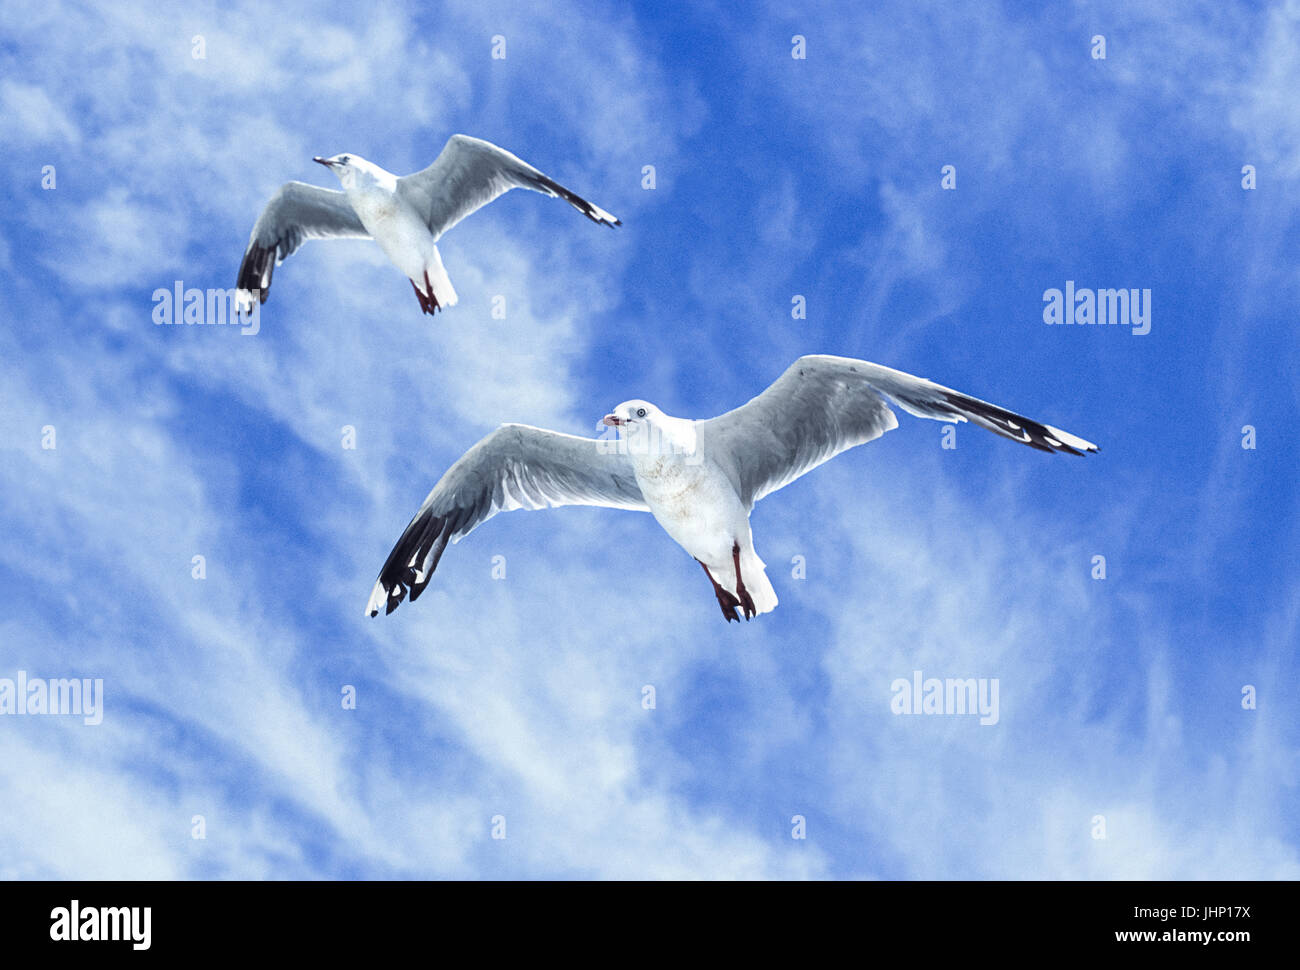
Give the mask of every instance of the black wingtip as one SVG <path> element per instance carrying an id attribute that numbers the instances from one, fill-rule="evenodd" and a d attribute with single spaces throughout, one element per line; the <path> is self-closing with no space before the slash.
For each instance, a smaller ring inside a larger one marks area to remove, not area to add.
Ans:
<path id="1" fill-rule="evenodd" d="M 1019 443 L 1049 454 L 1062 453 L 1081 456 L 1085 453 L 1057 437 L 1065 433 L 1019 414 L 957 392 L 946 392 L 943 396 L 950 407 L 946 410 L 957 415 L 976 415 L 988 422 L 997 433 Z M 1088 443 L 1087 451 L 1097 451 L 1096 447 Z M 924 408 L 926 402 L 916 402 L 916 406 Z"/>
<path id="2" fill-rule="evenodd" d="M 385 611 L 386 615 L 391 614 L 401 603 L 405 597 L 405 590 L 400 584 L 389 590 Z"/>
<path id="3" fill-rule="evenodd" d="M 394 547 L 380 572 L 378 582 L 387 592 L 385 611 L 389 615 L 409 596 L 411 602 L 415 602 L 430 582 L 458 520 L 421 511 L 409 524 Z"/>
<path id="4" fill-rule="evenodd" d="M 269 247 L 263 247 L 255 243 L 251 243 L 243 258 L 237 276 L 236 289 L 258 293 L 259 303 L 266 304 L 268 297 L 279 245 L 274 244 Z"/>
<path id="5" fill-rule="evenodd" d="M 567 202 L 592 221 L 611 227 L 622 224 L 620 219 L 613 217 L 613 223 L 598 214 L 598 208 L 588 201 L 547 176 L 539 174 L 538 176 L 528 178 L 531 183 L 540 187 L 557 197 Z"/>

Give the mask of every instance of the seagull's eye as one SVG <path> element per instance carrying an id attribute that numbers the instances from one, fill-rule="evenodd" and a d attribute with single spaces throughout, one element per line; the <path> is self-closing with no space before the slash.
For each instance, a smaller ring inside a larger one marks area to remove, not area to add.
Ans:
<path id="1" fill-rule="evenodd" d="M 645 408 L 638 408 L 636 412 L 636 416 L 640 418 L 644 418 L 647 412 Z"/>
<path id="2" fill-rule="evenodd" d="M 341 162 L 345 165 L 350 164 L 350 156 L 345 156 L 341 157 Z"/>

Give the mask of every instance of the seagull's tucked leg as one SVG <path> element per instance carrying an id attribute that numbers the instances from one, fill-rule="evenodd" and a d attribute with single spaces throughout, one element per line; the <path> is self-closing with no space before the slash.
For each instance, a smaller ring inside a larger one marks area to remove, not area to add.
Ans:
<path id="1" fill-rule="evenodd" d="M 733 621 L 739 622 L 739 618 L 736 612 L 736 607 L 741 605 L 739 601 L 716 581 L 708 568 L 704 563 L 697 559 L 700 563 L 711 583 L 724 617 L 728 622 Z"/>
<path id="2" fill-rule="evenodd" d="M 443 268 L 435 250 L 434 255 L 435 263 L 424 266 L 416 276 L 410 279 L 416 291 L 423 312 L 429 315 L 457 303 L 458 297 Z"/>
<path id="3" fill-rule="evenodd" d="M 752 618 L 758 611 L 751 596 L 745 586 L 742 578 L 740 560 L 740 549 L 739 542 L 734 542 L 732 551 L 733 561 L 736 577 L 736 586 L 739 602 L 743 609 L 746 621 Z"/>
<path id="4" fill-rule="evenodd" d="M 731 553 L 731 563 L 735 570 L 736 582 L 736 595 L 748 615 L 758 615 L 770 612 L 775 609 L 779 601 L 766 571 L 765 563 L 759 558 L 754 549 L 748 528 L 744 528 L 733 542 Z"/>
<path id="5" fill-rule="evenodd" d="M 458 301 L 458 296 L 444 268 L 438 248 L 430 243 L 421 255 L 419 271 L 411 276 L 414 280 L 422 280 L 424 293 L 432 309 L 426 312 L 431 313 L 438 309 L 444 309 L 455 305 Z"/>
<path id="6" fill-rule="evenodd" d="M 430 305 L 429 301 L 414 280 L 410 280 L 411 284 L 419 302 L 422 312 L 426 314 L 430 314 L 434 312 Z"/>

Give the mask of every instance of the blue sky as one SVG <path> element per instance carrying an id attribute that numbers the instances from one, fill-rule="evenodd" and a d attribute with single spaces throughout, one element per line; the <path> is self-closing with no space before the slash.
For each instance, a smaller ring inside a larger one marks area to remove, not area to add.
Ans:
<path id="1" fill-rule="evenodd" d="M 6 373 L 0 384 L 0 676 L 103 678 L 104 722 L 0 715 L 0 873 L 3 877 L 1297 878 L 1297 455 L 1300 151 L 1300 2 L 1265 5 L 1159 4 L 805 6 L 514 4 L 193 4 L 9 3 L 0 14 L 0 342 Z M 641 396 L 680 416 L 707 417 L 745 402 L 803 352 L 854 355 L 913 372 L 1067 429 L 1102 446 L 1088 460 L 1044 456 L 963 424 L 945 451 L 940 424 L 912 419 L 762 502 L 751 521 L 782 605 L 753 623 L 725 626 L 701 571 L 647 516 L 589 508 L 500 516 L 449 551 L 421 602 L 372 621 L 362 611 L 379 565 L 432 483 L 472 442 L 507 420 L 589 434 L 613 403 Z M 494 140 L 624 219 L 619 231 L 599 230 L 556 201 L 514 192 L 451 231 L 440 247 L 462 302 L 431 320 L 372 243 L 310 243 L 279 268 L 258 332 L 152 324 L 155 288 L 230 286 L 258 209 L 286 179 L 332 184 L 310 157 L 356 151 L 399 173 L 424 167 L 453 131 Z M 1152 290 L 1152 329 L 1045 326 L 1043 292 L 1066 284 Z M 891 683 L 913 674 L 999 680 L 999 721 L 891 714 Z"/>

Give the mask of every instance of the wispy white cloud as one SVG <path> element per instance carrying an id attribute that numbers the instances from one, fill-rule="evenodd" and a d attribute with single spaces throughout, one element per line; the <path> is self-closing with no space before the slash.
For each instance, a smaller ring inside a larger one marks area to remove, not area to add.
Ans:
<path id="1" fill-rule="evenodd" d="M 12 128 L 12 137 L 40 144 L 56 142 L 76 144 L 80 141 L 81 133 L 61 108 L 53 102 L 46 91 L 41 87 L 9 79 L 0 81 L 0 112 Z"/>

